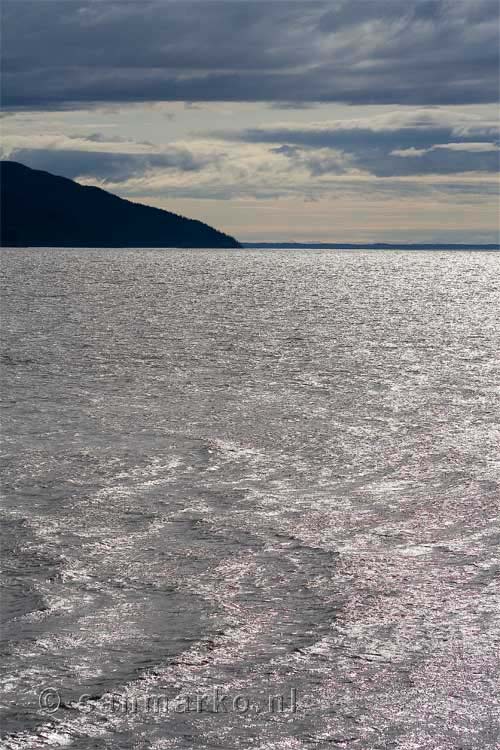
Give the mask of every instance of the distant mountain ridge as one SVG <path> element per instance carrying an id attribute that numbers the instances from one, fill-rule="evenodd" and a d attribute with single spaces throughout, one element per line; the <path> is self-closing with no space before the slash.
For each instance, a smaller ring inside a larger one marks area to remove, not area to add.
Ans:
<path id="1" fill-rule="evenodd" d="M 216 230 L 200 221 L 189 219 L 161 209 L 131 202 L 96 187 L 80 185 L 72 180 L 28 167 L 14 161 L 1 161 L 0 166 L 0 242 L 1 246 L 26 247 L 186 247 L 240 248 L 240 244 L 232 237 Z"/>
<path id="2" fill-rule="evenodd" d="M 338 243 L 321 243 L 315 242 L 307 243 L 282 241 L 284 242 L 242 242 L 242 247 L 250 249 L 313 249 L 389 249 L 418 250 L 500 250 L 500 243 L 494 244 L 487 244 L 469 243 L 465 244 L 449 243 Z"/>

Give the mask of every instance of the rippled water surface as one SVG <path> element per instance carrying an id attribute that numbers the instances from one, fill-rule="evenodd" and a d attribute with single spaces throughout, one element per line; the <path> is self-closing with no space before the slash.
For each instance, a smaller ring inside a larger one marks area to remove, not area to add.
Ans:
<path id="1" fill-rule="evenodd" d="M 241 748 L 305 750 L 336 747 L 363 749 L 499 748 L 500 566 L 499 384 L 500 380 L 500 255 L 496 253 L 315 251 L 17 250 L 2 251 L 3 421 L 2 726 L 5 748 L 73 747 L 77 750 L 113 748 Z M 39 692 L 56 688 L 62 703 L 53 713 L 39 706 Z M 170 699 L 168 709 L 152 710 L 151 695 Z M 269 709 L 269 696 L 284 696 L 283 712 Z M 199 695 L 209 696 L 205 705 L 192 706 Z M 214 690 L 228 699 L 215 706 Z"/>

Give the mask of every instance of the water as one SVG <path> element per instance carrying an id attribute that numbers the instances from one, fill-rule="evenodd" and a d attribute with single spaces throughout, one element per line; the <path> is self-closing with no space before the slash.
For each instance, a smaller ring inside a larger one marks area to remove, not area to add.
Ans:
<path id="1" fill-rule="evenodd" d="M 494 253 L 315 251 L 16 250 L 2 251 L 3 393 L 3 711 L 2 726 L 5 748 L 243 748 L 305 750 L 313 748 L 498 748 L 499 626 L 499 508 L 500 255 Z M 46 688 L 58 689 L 62 704 L 52 713 L 39 707 L 38 696 Z M 192 711 L 194 698 L 205 693 L 211 700 Z M 155 712 L 150 696 L 171 699 Z M 218 707 L 212 699 L 215 687 L 228 699 Z M 275 695 L 284 697 L 283 713 L 268 699 Z"/>

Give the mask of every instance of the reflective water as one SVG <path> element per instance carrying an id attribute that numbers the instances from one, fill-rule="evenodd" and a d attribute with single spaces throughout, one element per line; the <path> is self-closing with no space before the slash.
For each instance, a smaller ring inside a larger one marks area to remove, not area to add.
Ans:
<path id="1" fill-rule="evenodd" d="M 488 748 L 498 747 L 500 474 L 499 254 L 471 252 L 30 250 L 2 251 L 3 412 L 2 613 L 3 625 L 3 734 L 6 748 L 244 748 L 306 750 L 313 748 Z M 38 705 L 41 690 L 57 689 L 62 705 L 52 713 Z M 269 703 L 269 696 L 283 696 L 283 712 Z M 228 698 L 217 706 L 215 690 Z"/>

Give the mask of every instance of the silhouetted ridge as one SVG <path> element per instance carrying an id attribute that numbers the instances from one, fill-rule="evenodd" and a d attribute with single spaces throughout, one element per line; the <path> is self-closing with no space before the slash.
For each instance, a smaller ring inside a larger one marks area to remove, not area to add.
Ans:
<path id="1" fill-rule="evenodd" d="M 185 218 L 170 212 L 125 200 L 96 187 L 83 186 L 69 179 L 29 168 L 17 162 L 2 161 L 0 174 L 1 202 L 0 244 L 4 246 L 61 247 L 193 247 L 236 248 L 241 246 L 235 239 L 199 221 Z"/>

